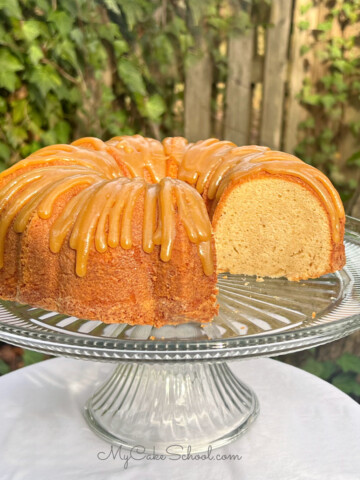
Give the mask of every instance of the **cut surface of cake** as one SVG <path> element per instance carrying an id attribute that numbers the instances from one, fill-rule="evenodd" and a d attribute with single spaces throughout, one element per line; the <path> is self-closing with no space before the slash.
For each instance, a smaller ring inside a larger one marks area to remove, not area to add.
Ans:
<path id="1" fill-rule="evenodd" d="M 248 275 L 255 275 L 263 277 L 286 277 L 291 280 L 315 278 L 335 270 L 342 266 L 341 259 L 330 240 L 331 231 L 328 220 L 327 213 L 317 198 L 303 185 L 289 179 L 262 176 L 237 185 L 231 190 L 213 222 L 217 249 L 218 270 L 232 273 L 241 272 Z"/>
<path id="2" fill-rule="evenodd" d="M 211 320 L 218 312 L 216 301 L 216 273 L 221 272 L 272 277 L 286 277 L 290 280 L 313 278 L 341 269 L 345 262 L 343 239 L 345 216 L 339 194 L 324 174 L 291 155 L 258 146 L 238 147 L 230 142 L 211 139 L 190 144 L 182 137 L 167 138 L 162 142 L 137 135 L 116 137 L 106 142 L 90 137 L 79 139 L 72 144 L 45 147 L 0 174 L 0 297 L 83 318 L 101 320 L 107 323 L 146 324 L 156 326 L 194 321 L 203 323 Z"/>

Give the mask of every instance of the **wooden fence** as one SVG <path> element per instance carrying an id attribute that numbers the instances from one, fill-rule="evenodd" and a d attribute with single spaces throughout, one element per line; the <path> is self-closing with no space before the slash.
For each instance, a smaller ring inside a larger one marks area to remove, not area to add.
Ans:
<path id="1" fill-rule="evenodd" d="M 297 99 L 297 95 L 301 89 L 305 76 L 310 77 L 313 83 L 318 80 L 323 72 L 320 60 L 315 57 L 313 52 L 300 55 L 301 46 L 310 42 L 310 37 L 319 24 L 324 21 L 328 12 L 325 2 L 319 2 L 304 13 L 304 8 L 309 0 L 272 0 L 268 28 L 256 27 L 241 35 L 230 37 L 227 46 L 228 71 L 224 100 L 217 108 L 216 119 L 212 118 L 213 88 L 213 65 L 209 54 L 204 47 L 201 59 L 187 70 L 185 88 L 185 136 L 193 141 L 212 136 L 220 137 L 240 144 L 257 143 L 292 153 L 299 142 L 298 124 L 306 118 L 307 112 Z M 350 135 L 345 136 L 340 147 L 341 158 L 346 159 L 355 151 L 354 138 Z M 308 22 L 309 28 L 303 31 L 299 28 L 299 20 Z M 358 110 L 354 115 L 359 115 Z M 351 105 L 349 111 L 351 115 Z"/>

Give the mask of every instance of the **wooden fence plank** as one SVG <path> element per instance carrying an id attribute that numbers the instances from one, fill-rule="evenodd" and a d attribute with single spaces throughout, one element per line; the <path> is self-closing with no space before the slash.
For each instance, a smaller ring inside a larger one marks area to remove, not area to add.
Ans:
<path id="1" fill-rule="evenodd" d="M 290 31 L 292 7 L 292 2 L 288 0 L 278 0 L 272 3 L 272 13 L 271 18 L 273 25 L 268 28 L 266 38 L 266 51 L 265 55 L 262 115 L 260 131 L 260 143 L 268 146 L 274 149 L 279 149 L 281 145 L 285 83 L 287 70 L 289 37 Z"/>
<path id="2" fill-rule="evenodd" d="M 212 83 L 212 63 L 204 41 L 199 41 L 203 55 L 195 63 L 188 68 L 186 72 L 185 89 L 185 137 L 190 141 L 196 141 L 201 139 L 205 139 L 211 136 L 211 105 Z"/>
<path id="3" fill-rule="evenodd" d="M 225 139 L 232 141 L 240 146 L 248 143 L 250 122 L 251 102 L 252 93 L 251 88 L 254 41 L 254 30 L 252 29 L 239 36 L 231 37 L 229 41 L 228 60 L 229 70 L 226 88 L 225 128 L 224 135 Z"/>

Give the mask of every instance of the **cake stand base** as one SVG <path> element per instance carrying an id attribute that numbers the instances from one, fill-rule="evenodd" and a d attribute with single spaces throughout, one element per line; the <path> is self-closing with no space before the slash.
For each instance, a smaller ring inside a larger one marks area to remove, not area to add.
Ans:
<path id="1" fill-rule="evenodd" d="M 209 447 L 214 448 L 222 446 L 232 441 L 245 431 L 258 415 L 259 407 L 255 393 L 235 376 L 225 362 L 213 363 L 142 363 L 129 362 L 118 365 L 111 375 L 90 399 L 85 407 L 85 417 L 90 427 L 103 439 L 115 445 L 130 449 L 136 448 L 144 452 L 163 454 L 185 454 L 190 451 L 194 453 L 208 451 Z"/>

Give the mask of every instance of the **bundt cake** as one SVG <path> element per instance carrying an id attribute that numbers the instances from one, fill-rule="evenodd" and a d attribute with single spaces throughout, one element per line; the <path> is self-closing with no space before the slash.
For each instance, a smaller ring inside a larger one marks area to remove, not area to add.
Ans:
<path id="1" fill-rule="evenodd" d="M 192 144 L 182 137 L 167 138 L 162 142 L 137 135 L 116 137 L 106 142 L 93 138 L 82 138 L 69 145 L 56 145 L 43 148 L 0 174 L 0 297 L 87 319 L 98 319 L 108 323 L 147 324 L 157 326 L 193 321 L 208 322 L 217 314 L 216 285 L 218 272 L 275 277 L 284 276 L 291 280 L 313 278 L 341 269 L 345 262 L 343 240 L 345 216 L 339 195 L 324 174 L 291 155 L 257 146 L 238 147 L 230 142 L 210 139 Z"/>

